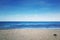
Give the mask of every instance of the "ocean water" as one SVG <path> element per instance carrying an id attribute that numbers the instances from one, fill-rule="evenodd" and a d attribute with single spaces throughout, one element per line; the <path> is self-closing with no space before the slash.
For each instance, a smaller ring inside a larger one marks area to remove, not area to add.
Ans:
<path id="1" fill-rule="evenodd" d="M 13 22 L 0 22 L 0 30 L 3 29 L 16 29 L 21 28 L 19 29 L 26 28 L 38 28 L 45 29 L 43 28 L 47 29 L 51 28 L 52 29 L 60 29 L 60 22 L 15 22 L 11 21 Z"/>

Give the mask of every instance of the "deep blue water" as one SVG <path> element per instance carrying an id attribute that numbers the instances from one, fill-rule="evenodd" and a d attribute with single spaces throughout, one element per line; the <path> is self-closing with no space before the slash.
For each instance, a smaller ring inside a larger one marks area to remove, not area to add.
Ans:
<path id="1" fill-rule="evenodd" d="M 9 29 L 22 28 L 56 28 L 54 29 L 59 28 L 60 28 L 60 22 L 0 22 L 0 29 Z"/>

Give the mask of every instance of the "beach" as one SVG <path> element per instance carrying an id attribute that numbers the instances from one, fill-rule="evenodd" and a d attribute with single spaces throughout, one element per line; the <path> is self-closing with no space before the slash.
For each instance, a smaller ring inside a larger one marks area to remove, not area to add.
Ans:
<path id="1" fill-rule="evenodd" d="M 0 30 L 0 40 L 60 40 L 60 29 L 10 29 L 8 30 Z M 55 36 L 53 35 L 56 34 Z"/>

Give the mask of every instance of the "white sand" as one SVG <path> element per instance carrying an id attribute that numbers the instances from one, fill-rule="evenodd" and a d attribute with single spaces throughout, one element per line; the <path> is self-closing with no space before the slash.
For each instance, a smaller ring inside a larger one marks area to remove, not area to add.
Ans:
<path id="1" fill-rule="evenodd" d="M 42 29 L 12 29 L 10 30 L 0 30 L 0 40 L 60 40 L 60 30 L 54 30 Z M 53 36 L 53 34 L 57 34 L 56 39 L 55 36 Z"/>

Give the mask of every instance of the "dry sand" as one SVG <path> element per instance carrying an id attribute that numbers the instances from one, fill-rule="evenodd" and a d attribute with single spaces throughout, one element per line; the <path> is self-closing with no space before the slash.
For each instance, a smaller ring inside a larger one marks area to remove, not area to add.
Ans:
<path id="1" fill-rule="evenodd" d="M 60 40 L 60 30 L 58 29 L 59 30 L 55 29 L 57 30 L 53 29 L 54 30 L 46 29 L 12 29 L 8 30 L 0 30 L 0 40 Z M 54 35 L 53 37 L 53 34 L 57 34 L 56 38 Z"/>

